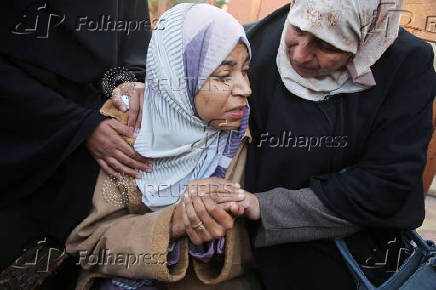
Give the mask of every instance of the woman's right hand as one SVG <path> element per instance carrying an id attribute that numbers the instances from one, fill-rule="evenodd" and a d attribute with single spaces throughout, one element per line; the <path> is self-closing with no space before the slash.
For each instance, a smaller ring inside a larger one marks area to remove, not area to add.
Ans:
<path id="1" fill-rule="evenodd" d="M 141 178 L 141 175 L 134 169 L 139 169 L 148 172 L 152 171 L 151 164 L 151 159 L 142 156 L 135 151 L 127 142 L 122 139 L 121 135 L 133 138 L 137 136 L 134 135 L 134 129 L 127 126 L 114 119 L 106 119 L 100 123 L 91 135 L 86 140 L 85 144 L 91 154 L 103 170 L 108 174 L 118 179 L 122 179 L 122 175 L 126 175 L 135 178 Z"/>
<path id="2" fill-rule="evenodd" d="M 128 95 L 129 97 L 128 122 L 128 126 L 138 131 L 141 126 L 142 114 L 142 110 L 144 99 L 144 93 L 145 87 L 144 83 L 138 82 L 126 82 L 121 84 L 114 89 L 112 93 L 112 102 L 116 108 L 124 112 L 128 110 L 127 109 L 121 97 L 123 95 Z"/>

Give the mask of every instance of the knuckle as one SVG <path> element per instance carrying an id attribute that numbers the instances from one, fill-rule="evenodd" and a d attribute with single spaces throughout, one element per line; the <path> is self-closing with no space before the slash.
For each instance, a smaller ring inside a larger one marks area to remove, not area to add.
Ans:
<path id="1" fill-rule="evenodd" d="M 205 216 L 207 213 L 205 209 L 203 208 L 202 208 L 198 210 L 198 214 L 201 216 Z"/>
<path id="2" fill-rule="evenodd" d="M 222 237 L 224 234 L 224 230 L 220 228 L 218 228 L 213 231 L 213 235 L 215 239 Z"/>
<path id="3" fill-rule="evenodd" d="M 210 210 L 213 215 L 215 215 L 219 214 L 220 210 L 220 208 L 215 204 L 214 204 L 210 206 Z"/>
<path id="4" fill-rule="evenodd" d="M 195 218 L 193 214 L 189 209 L 187 212 L 188 219 L 189 219 L 191 223 L 195 223 Z"/>
<path id="5" fill-rule="evenodd" d="M 221 201 L 221 199 L 218 193 L 216 192 L 212 192 L 210 195 L 211 199 L 215 201 Z M 213 208 L 213 206 L 210 207 Z"/>
<path id="6" fill-rule="evenodd" d="M 227 230 L 229 230 L 233 228 L 234 224 L 233 220 L 231 219 L 229 219 L 229 220 L 223 223 L 224 228 Z"/>
<path id="7" fill-rule="evenodd" d="M 122 156 L 121 152 L 117 150 L 113 150 L 113 154 L 112 154 L 114 158 L 116 158 L 118 161 Z"/>
<path id="8" fill-rule="evenodd" d="M 131 159 L 135 159 L 135 157 L 137 157 L 134 151 L 130 151 L 130 150 L 124 154 L 126 154 L 126 156 L 127 156 Z"/>
<path id="9" fill-rule="evenodd" d="M 201 245 L 203 242 L 202 240 L 198 239 L 191 239 L 191 240 L 193 243 L 194 244 L 197 246 Z"/>
<path id="10" fill-rule="evenodd" d="M 211 181 L 215 183 L 219 183 L 220 179 L 216 177 L 212 177 L 211 180 Z"/>
<path id="11" fill-rule="evenodd" d="M 118 165 L 114 165 L 113 168 L 115 171 L 124 173 L 123 167 L 122 169 L 121 166 Z"/>
<path id="12" fill-rule="evenodd" d="M 112 92 L 112 98 L 116 99 L 118 97 L 121 95 L 121 90 L 119 86 L 115 88 Z"/>

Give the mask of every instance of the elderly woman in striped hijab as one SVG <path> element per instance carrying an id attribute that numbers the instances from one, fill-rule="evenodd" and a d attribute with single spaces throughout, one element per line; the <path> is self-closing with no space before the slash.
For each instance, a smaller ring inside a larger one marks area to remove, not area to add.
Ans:
<path id="1" fill-rule="evenodd" d="M 136 140 L 126 139 L 140 154 L 154 158 L 153 172 L 140 172 L 141 178 L 134 179 L 127 177 L 118 180 L 109 176 L 102 170 L 97 180 L 91 213 L 71 234 L 67 242 L 67 251 L 78 256 L 80 264 L 85 269 L 77 287 L 86 290 L 99 278 L 99 289 L 225 289 L 256 289 L 257 284 L 249 269 L 251 257 L 248 237 L 240 220 L 234 221 L 233 215 L 241 214 L 244 209 L 234 204 L 218 205 L 230 200 L 237 200 L 246 154 L 243 145 L 251 139 L 248 130 L 249 107 L 246 99 L 251 93 L 247 72 L 251 56 L 250 46 L 242 26 L 231 16 L 224 11 L 208 4 L 180 4 L 160 16 L 165 22 L 165 29 L 154 31 L 148 50 L 145 89 L 146 98 L 144 102 L 141 129 Z M 127 123 L 127 113 L 117 110 L 109 100 L 101 110 L 102 114 Z"/>
<path id="2" fill-rule="evenodd" d="M 434 55 L 430 46 L 398 27 L 403 1 L 357 0 L 292 0 L 289 4 L 279 9 L 264 19 L 247 27 L 247 34 L 252 51 L 249 76 L 253 93 L 249 100 L 251 110 L 250 127 L 254 142 L 248 144 L 244 183 L 244 200 L 237 202 L 243 206 L 245 217 L 257 220 L 250 229 L 257 266 L 266 289 L 355 289 L 352 275 L 334 243 L 334 239 L 346 237 L 347 244 L 363 272 L 371 282 L 379 286 L 395 272 L 407 256 L 408 242 L 402 231 L 420 227 L 424 217 L 422 173 L 425 163 L 427 147 L 432 133 L 432 105 L 436 92 L 436 78 L 433 66 Z"/>
<path id="3" fill-rule="evenodd" d="M 392 275 L 407 256 L 408 241 L 402 231 L 420 227 L 424 216 L 422 173 L 425 164 L 427 147 L 432 133 L 432 105 L 436 92 L 436 79 L 433 64 L 434 55 L 430 46 L 398 27 L 403 1 L 357 0 L 291 0 L 289 4 L 249 27 L 247 33 L 252 51 L 249 76 L 253 93 L 249 100 L 251 110 L 250 127 L 254 142 L 248 144 L 243 200 L 237 203 L 243 206 L 245 217 L 257 220 L 250 229 L 257 266 L 267 289 L 352 289 L 356 287 L 353 277 L 335 245 L 334 239 L 344 238 L 362 270 L 372 283 L 380 285 Z"/>

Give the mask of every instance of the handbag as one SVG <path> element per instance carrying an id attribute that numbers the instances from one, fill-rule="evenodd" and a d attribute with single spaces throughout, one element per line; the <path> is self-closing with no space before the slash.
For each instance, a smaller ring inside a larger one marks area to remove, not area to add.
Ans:
<path id="1" fill-rule="evenodd" d="M 436 247 L 434 241 L 425 241 L 413 230 L 404 233 L 407 238 L 411 240 L 412 253 L 392 276 L 381 285 L 379 287 L 375 287 L 364 274 L 350 252 L 344 239 L 336 240 L 336 245 L 343 257 L 349 269 L 352 273 L 358 290 L 391 290 L 395 289 L 408 290 L 418 290 L 423 289 L 427 290 L 436 289 Z M 412 244 L 414 242 L 414 247 Z"/>

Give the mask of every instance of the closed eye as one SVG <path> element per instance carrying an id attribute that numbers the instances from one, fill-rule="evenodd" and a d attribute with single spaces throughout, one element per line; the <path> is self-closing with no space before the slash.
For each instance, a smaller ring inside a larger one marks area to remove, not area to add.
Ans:
<path id="1" fill-rule="evenodd" d="M 319 40 L 319 44 L 320 48 L 326 51 L 330 52 L 334 52 L 334 53 L 338 52 L 342 52 L 341 50 L 326 42 L 321 40 Z"/>
<path id="2" fill-rule="evenodd" d="M 294 31 L 299 35 L 304 35 L 302 34 L 306 33 L 297 26 L 293 26 Z"/>
<path id="3" fill-rule="evenodd" d="M 230 78 L 231 80 L 230 75 L 225 75 L 223 76 L 213 76 L 213 79 L 216 81 L 225 82 L 230 80 Z"/>

